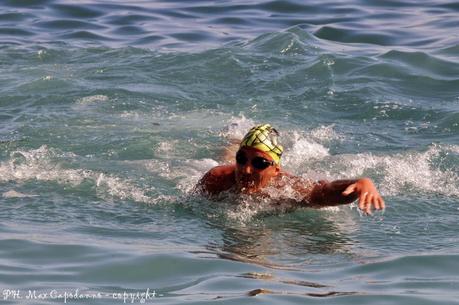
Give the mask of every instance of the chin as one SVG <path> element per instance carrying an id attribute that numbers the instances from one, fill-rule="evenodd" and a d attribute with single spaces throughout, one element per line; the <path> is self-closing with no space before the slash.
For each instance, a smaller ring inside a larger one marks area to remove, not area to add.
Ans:
<path id="1" fill-rule="evenodd" d="M 251 181 L 241 181 L 238 183 L 238 187 L 241 193 L 252 193 L 258 191 L 259 187 L 257 186 L 255 182 Z"/>

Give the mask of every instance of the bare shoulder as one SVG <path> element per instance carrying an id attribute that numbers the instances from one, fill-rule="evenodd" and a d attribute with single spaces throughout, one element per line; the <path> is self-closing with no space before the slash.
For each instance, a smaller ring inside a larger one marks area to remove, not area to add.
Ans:
<path id="1" fill-rule="evenodd" d="M 227 165 L 217 166 L 209 170 L 201 179 L 198 184 L 198 186 L 202 192 L 214 195 L 229 189 L 235 184 L 235 164 L 231 165 Z"/>
<path id="2" fill-rule="evenodd" d="M 208 173 L 210 173 L 213 175 L 222 176 L 220 175 L 225 175 L 234 174 L 235 169 L 235 165 L 233 164 L 229 164 L 231 165 L 222 165 L 214 167 L 211 169 L 210 169 Z"/>

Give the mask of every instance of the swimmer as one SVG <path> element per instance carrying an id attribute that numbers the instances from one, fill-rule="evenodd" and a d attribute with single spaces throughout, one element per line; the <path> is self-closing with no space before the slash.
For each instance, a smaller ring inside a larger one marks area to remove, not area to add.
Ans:
<path id="1" fill-rule="evenodd" d="M 317 208 L 347 204 L 351 203 L 358 199 L 358 206 L 364 213 L 371 215 L 373 209 L 380 210 L 385 209 L 385 203 L 371 179 L 365 178 L 329 181 L 322 180 L 314 182 L 305 180 L 299 177 L 294 176 L 282 170 L 280 163 L 283 151 L 283 147 L 278 143 L 279 132 L 269 124 L 263 124 L 254 127 L 245 135 L 239 146 L 232 164 L 216 166 L 207 172 L 198 183 L 197 188 L 201 193 L 212 199 L 221 193 L 227 191 L 245 194 L 255 194 L 268 195 L 264 192 L 267 188 L 284 189 L 287 185 L 300 195 L 298 200 L 295 200 L 295 206 Z"/>

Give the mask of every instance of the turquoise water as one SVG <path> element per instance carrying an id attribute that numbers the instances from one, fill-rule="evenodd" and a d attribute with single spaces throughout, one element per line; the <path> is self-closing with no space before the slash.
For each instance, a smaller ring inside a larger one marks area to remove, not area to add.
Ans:
<path id="1" fill-rule="evenodd" d="M 435 1 L 420 4 L 414 1 L 233 1 L 130 1 L 127 5 L 117 1 L 4 0 L 0 2 L 0 278 L 1 304 L 121 304 L 125 303 L 178 304 L 458 304 L 459 294 L 459 199 L 459 6 L 454 1 Z M 220 162 L 221 148 L 230 138 L 242 136 L 251 125 L 266 121 L 279 128 L 286 151 L 283 166 L 292 173 L 313 179 L 369 176 L 374 180 L 388 204 L 385 212 L 369 217 L 360 215 L 355 205 L 323 210 L 301 209 L 288 213 L 272 209 L 267 202 L 257 202 L 247 198 L 228 198 L 216 204 L 191 193 L 195 184 L 205 171 Z"/>

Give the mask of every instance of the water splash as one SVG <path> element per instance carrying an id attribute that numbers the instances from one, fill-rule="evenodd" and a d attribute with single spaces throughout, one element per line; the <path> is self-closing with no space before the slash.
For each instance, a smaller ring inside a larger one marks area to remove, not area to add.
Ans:
<path id="1" fill-rule="evenodd" d="M 256 125 L 256 122 L 252 120 L 247 118 L 243 115 L 237 117 L 233 117 L 229 119 L 226 126 L 220 131 L 219 136 L 231 140 L 241 140 L 250 128 Z"/>
<path id="2" fill-rule="evenodd" d="M 424 152 L 411 151 L 390 155 L 384 155 L 380 156 L 369 153 L 358 154 L 354 155 L 344 155 L 327 158 L 326 162 L 329 163 L 329 168 L 336 168 L 336 170 L 329 170 L 326 172 L 327 176 L 339 178 L 369 176 L 377 181 L 381 190 L 384 195 L 396 195 L 408 190 L 424 193 L 433 193 L 448 196 L 459 196 L 459 177 L 452 167 L 448 166 L 445 169 L 440 167 L 444 159 L 444 154 L 457 154 L 457 146 L 432 145 Z"/>
<path id="3" fill-rule="evenodd" d="M 424 151 L 408 151 L 403 153 L 380 155 L 376 155 L 372 153 L 363 153 L 339 155 L 331 155 L 325 144 L 335 141 L 344 141 L 345 137 L 337 133 L 333 125 L 319 127 L 306 132 L 302 132 L 294 130 L 283 132 L 289 134 L 285 138 L 286 153 L 283 159 L 283 165 L 287 170 L 292 169 L 301 177 L 314 180 L 326 178 L 330 180 L 362 177 L 367 175 L 375 181 L 384 196 L 394 196 L 408 192 L 433 193 L 446 196 L 459 196 L 459 177 L 454 169 L 455 160 L 459 157 L 459 146 L 449 145 L 431 145 Z M 292 208 L 286 200 L 283 205 L 272 204 L 276 201 L 288 199 L 299 201 L 294 191 L 287 187 L 281 191 L 266 189 L 269 199 L 263 198 L 252 198 L 248 196 L 229 196 L 222 201 L 227 203 L 224 208 L 225 218 L 245 222 L 259 215 L 284 212 Z M 206 166 L 190 168 L 190 164 L 184 162 L 173 177 L 177 177 L 179 172 L 185 173 L 190 176 L 179 181 L 181 191 L 189 192 L 202 175 L 211 167 L 217 165 L 216 161 L 207 162 L 200 160 Z M 233 119 L 220 135 L 227 136 L 236 135 L 243 135 L 254 123 L 243 117 Z M 334 212 L 339 211 L 339 208 L 325 209 Z"/>
<path id="4" fill-rule="evenodd" d="M 63 153 L 55 149 L 49 148 L 45 145 L 37 149 L 13 151 L 10 155 L 10 159 L 0 163 L 0 182 L 8 182 L 13 181 L 19 183 L 32 180 L 41 181 L 49 181 L 72 187 L 77 187 L 87 182 L 94 188 L 98 197 L 106 199 L 113 198 L 124 200 L 131 200 L 151 204 L 159 203 L 159 201 L 172 199 L 167 196 L 162 194 L 155 196 L 148 195 L 155 189 L 152 185 L 147 188 L 137 187 L 133 181 L 112 175 L 96 171 L 84 169 L 76 169 L 64 168 L 61 164 L 63 160 L 78 157 L 72 153 Z"/>
<path id="5" fill-rule="evenodd" d="M 285 156 L 283 159 L 283 162 L 286 168 L 291 169 L 297 168 L 306 162 L 316 159 L 322 159 L 329 156 L 329 152 L 327 148 L 320 144 L 299 134 L 298 132 L 293 132 L 293 136 L 288 138 L 292 141 L 291 147 L 286 149 Z"/>

